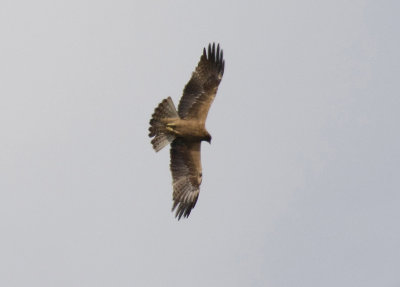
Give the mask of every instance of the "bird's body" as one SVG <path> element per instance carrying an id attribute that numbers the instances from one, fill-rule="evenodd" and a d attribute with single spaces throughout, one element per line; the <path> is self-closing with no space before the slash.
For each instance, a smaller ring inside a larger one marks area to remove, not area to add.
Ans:
<path id="1" fill-rule="evenodd" d="M 204 50 L 199 63 L 185 87 L 177 111 L 171 98 L 164 99 L 155 110 L 150 121 L 149 136 L 154 137 L 151 142 L 155 151 L 159 151 L 168 144 L 171 144 L 171 162 L 170 166 L 173 179 L 173 198 L 174 202 L 172 210 L 177 208 L 176 215 L 179 219 L 183 216 L 187 218 L 197 202 L 202 178 L 201 155 L 200 156 L 201 141 L 211 142 L 211 136 L 205 128 L 205 121 L 210 107 L 214 99 L 224 71 L 224 65 L 223 54 L 218 45 L 215 50 L 215 44 L 208 46 L 208 53 Z"/>
<path id="2" fill-rule="evenodd" d="M 174 118 L 166 120 L 166 129 L 177 136 L 183 137 L 187 140 L 198 141 L 203 141 L 201 140 L 207 141 L 209 134 L 205 128 L 205 124 L 192 119 L 187 119 Z"/>

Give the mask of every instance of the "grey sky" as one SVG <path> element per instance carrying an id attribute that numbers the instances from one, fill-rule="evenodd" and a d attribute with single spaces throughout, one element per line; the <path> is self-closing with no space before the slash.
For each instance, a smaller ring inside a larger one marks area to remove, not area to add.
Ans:
<path id="1" fill-rule="evenodd" d="M 346 286 L 400 286 L 400 194 L 400 113 L 399 1 L 40 1 L 2 1 L 0 11 L 0 286 Z M 198 203 L 188 219 L 177 222 L 171 212 L 172 191 L 168 149 L 155 154 L 147 136 L 148 122 L 155 106 L 164 98 L 171 96 L 176 105 L 205 45 L 213 41 L 221 43 L 226 61 L 224 77 L 207 121 L 207 127 L 213 137 L 212 145 L 202 144 L 203 181 Z"/>

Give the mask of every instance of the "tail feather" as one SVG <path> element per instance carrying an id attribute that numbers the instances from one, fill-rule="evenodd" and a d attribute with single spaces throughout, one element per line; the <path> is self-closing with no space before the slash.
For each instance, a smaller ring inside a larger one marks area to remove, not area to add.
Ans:
<path id="1" fill-rule="evenodd" d="M 157 152 L 170 143 L 175 139 L 175 135 L 172 134 L 166 130 L 166 123 L 163 119 L 171 118 L 175 118 L 179 117 L 172 99 L 169 97 L 163 100 L 158 106 L 155 110 L 150 121 L 149 137 L 154 137 L 151 142 L 155 151 Z"/>

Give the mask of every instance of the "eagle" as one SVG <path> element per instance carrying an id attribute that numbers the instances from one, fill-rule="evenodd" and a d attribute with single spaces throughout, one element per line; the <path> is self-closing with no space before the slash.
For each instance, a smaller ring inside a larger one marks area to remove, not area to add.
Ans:
<path id="1" fill-rule="evenodd" d="M 223 52 L 219 45 L 208 44 L 208 49 L 204 48 L 200 60 L 189 81 L 184 88 L 177 110 L 171 98 L 164 99 L 155 109 L 150 122 L 149 135 L 153 148 L 157 152 L 167 145 L 171 144 L 170 155 L 170 166 L 173 182 L 173 201 L 172 212 L 176 209 L 175 217 L 179 220 L 183 217 L 188 217 L 195 206 L 198 199 L 202 177 L 201 154 L 201 142 L 205 141 L 211 144 L 211 136 L 205 127 L 205 122 L 211 105 L 215 97 L 224 72 L 224 65 Z"/>

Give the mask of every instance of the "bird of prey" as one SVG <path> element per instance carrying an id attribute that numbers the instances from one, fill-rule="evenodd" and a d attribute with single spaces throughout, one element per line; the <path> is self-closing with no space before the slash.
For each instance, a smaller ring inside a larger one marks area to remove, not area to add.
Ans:
<path id="1" fill-rule="evenodd" d="M 177 110 L 171 98 L 164 99 L 157 107 L 154 112 L 150 121 L 149 136 L 150 138 L 154 137 L 151 142 L 155 151 L 157 152 L 167 145 L 171 143 L 170 156 L 170 165 L 173 181 L 173 204 L 172 211 L 176 210 L 175 216 L 178 220 L 182 217 L 188 217 L 191 211 L 195 206 L 199 195 L 202 178 L 201 153 L 201 141 L 206 141 L 211 144 L 211 136 L 205 127 L 205 123 L 209 109 L 215 97 L 224 72 L 224 62 L 222 49 L 214 44 L 209 44 L 207 52 L 205 48 L 198 64 L 189 81 L 184 88 Z"/>

